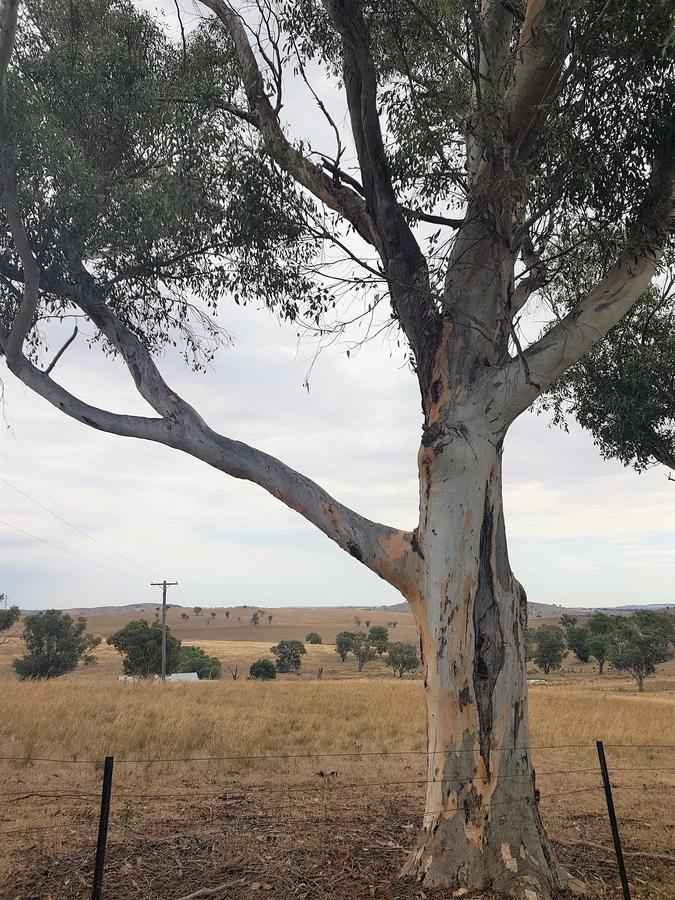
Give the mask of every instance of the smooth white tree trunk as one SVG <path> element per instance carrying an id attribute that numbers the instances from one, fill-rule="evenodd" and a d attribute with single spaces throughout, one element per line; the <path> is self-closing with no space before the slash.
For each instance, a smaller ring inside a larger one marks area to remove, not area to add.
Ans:
<path id="1" fill-rule="evenodd" d="M 428 884 L 459 885 L 477 889 L 490 889 L 533 900 L 553 895 L 562 877 L 539 818 L 529 744 L 524 638 L 527 611 L 525 593 L 511 571 L 507 554 L 502 500 L 501 441 L 447 425 L 443 439 L 420 449 L 421 516 L 417 539 L 421 565 L 419 592 L 410 599 L 420 633 L 428 728 L 428 782 L 423 830 L 405 870 L 416 874 Z"/>

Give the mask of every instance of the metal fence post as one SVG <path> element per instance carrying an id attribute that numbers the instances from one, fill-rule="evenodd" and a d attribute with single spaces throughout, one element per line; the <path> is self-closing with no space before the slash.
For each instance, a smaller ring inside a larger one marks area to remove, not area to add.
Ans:
<path id="1" fill-rule="evenodd" d="M 103 873 L 107 838 L 112 782 L 114 756 L 105 756 L 101 802 L 99 824 L 92 894 L 92 900 L 101 900 L 102 895 Z"/>
<path id="2" fill-rule="evenodd" d="M 604 748 L 602 741 L 596 741 L 597 750 L 602 777 L 608 813 L 614 846 L 621 882 L 624 900 L 631 900 L 630 890 L 629 888 L 615 812 Z"/>

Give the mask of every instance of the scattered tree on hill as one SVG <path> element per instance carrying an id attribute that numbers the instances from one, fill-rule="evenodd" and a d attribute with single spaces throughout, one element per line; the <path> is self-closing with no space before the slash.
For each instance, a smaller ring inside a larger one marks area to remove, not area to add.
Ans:
<path id="1" fill-rule="evenodd" d="M 194 614 L 198 616 L 201 615 L 202 611 L 202 607 L 198 606 L 195 606 L 193 612 L 194 610 Z"/>
<path id="2" fill-rule="evenodd" d="M 315 645 L 322 644 L 322 639 L 320 635 L 316 632 L 311 632 L 306 635 L 305 642 L 309 644 L 313 644 Z"/>
<path id="3" fill-rule="evenodd" d="M 258 612 L 254 612 L 251 616 L 250 622 L 251 621 L 252 626 L 256 626 L 258 625 L 260 620 L 260 616 Z"/>
<path id="4" fill-rule="evenodd" d="M 673 657 L 673 642 L 675 642 L 675 617 L 667 613 L 661 613 L 649 610 L 640 610 L 627 617 L 618 617 L 610 637 L 608 658 L 616 669 L 627 671 L 635 679 L 640 693 L 645 690 L 644 684 L 645 678 L 655 673 L 657 664 L 667 661 Z"/>
<path id="5" fill-rule="evenodd" d="M 599 674 L 603 675 L 604 665 L 608 656 L 611 639 L 619 617 L 613 616 L 600 612 L 596 612 L 589 616 L 585 626 L 585 651 L 597 660 Z"/>
<path id="6" fill-rule="evenodd" d="M 344 663 L 348 654 L 352 650 L 356 636 L 354 632 L 344 631 L 336 634 L 336 651 Z"/>
<path id="7" fill-rule="evenodd" d="M 560 625 L 564 628 L 566 632 L 572 627 L 576 625 L 578 620 L 577 617 L 567 613 L 561 615 L 559 621 Z"/>
<path id="8" fill-rule="evenodd" d="M 189 617 L 187 613 L 186 612 L 182 612 L 181 614 L 181 618 L 186 621 Z"/>
<path id="9" fill-rule="evenodd" d="M 190 645 L 182 645 L 179 651 L 178 662 L 174 671 L 179 673 L 196 672 L 200 680 L 215 680 L 220 679 L 222 671 L 220 660 L 214 656 L 210 656 L 202 649 L 198 647 Z"/>
<path id="10" fill-rule="evenodd" d="M 533 631 L 532 637 L 536 644 L 536 648 L 533 657 L 535 663 L 545 674 L 549 674 L 551 670 L 559 668 L 565 656 L 566 649 L 564 637 L 562 630 L 556 626 L 550 625 L 543 625 Z"/>
<path id="11" fill-rule="evenodd" d="M 225 611 L 225 616 L 226 620 L 229 620 L 230 615 L 230 611 L 228 610 Z"/>
<path id="12" fill-rule="evenodd" d="M 369 629 L 368 636 L 369 642 L 380 656 L 386 651 L 389 641 L 389 636 L 387 628 L 383 626 L 374 626 Z"/>
<path id="13" fill-rule="evenodd" d="M 276 668 L 279 673 L 299 672 L 301 665 L 301 658 L 306 652 L 305 646 L 302 642 L 295 640 L 283 640 L 271 648 L 271 652 L 276 656 Z"/>
<path id="14" fill-rule="evenodd" d="M 413 671 L 419 668 L 420 662 L 418 658 L 416 649 L 413 644 L 400 642 L 393 642 L 388 645 L 386 656 L 384 658 L 386 665 L 391 667 L 401 680 L 405 672 Z"/>
<path id="15" fill-rule="evenodd" d="M 268 623 L 270 626 L 273 619 L 273 614 L 268 614 L 267 619 L 268 619 Z"/>
<path id="16" fill-rule="evenodd" d="M 124 673 L 139 678 L 143 678 L 161 674 L 161 626 L 154 622 L 150 625 L 144 620 L 134 620 L 108 638 L 107 643 L 121 653 Z M 166 674 L 172 674 L 176 669 L 180 656 L 181 641 L 173 636 L 167 626 L 166 631 Z"/>
<path id="17" fill-rule="evenodd" d="M 361 625 L 361 618 L 357 616 L 354 617 L 354 622 L 357 627 Z"/>
<path id="18" fill-rule="evenodd" d="M 366 628 L 370 628 L 371 619 L 370 621 L 368 618 L 365 622 Z"/>
<path id="19" fill-rule="evenodd" d="M 25 617 L 22 637 L 25 647 L 25 655 L 11 663 L 20 680 L 35 679 L 48 679 L 60 676 L 73 671 L 79 667 L 86 667 L 95 664 L 95 657 L 89 652 L 100 643 L 101 638 L 86 634 L 86 618 L 80 617 L 74 620 L 69 614 L 54 610 L 49 610 Z"/>
<path id="20" fill-rule="evenodd" d="M 630 316 L 655 274 L 671 285 L 674 148 L 671 3 L 617 0 L 484 0 L 474 3 L 337 0 L 239 4 L 202 0 L 213 15 L 174 44 L 158 18 L 127 0 L 35 0 L 20 4 L 3 2 L 0 35 L 0 200 L 5 212 L 0 250 L 0 346 L 8 371 L 56 409 L 97 430 L 163 444 L 258 485 L 301 515 L 408 598 L 421 636 L 430 753 L 424 825 L 408 865 L 429 885 L 465 883 L 467 890 L 551 897 L 565 882 L 540 820 L 530 756 L 497 751 L 502 746 L 529 746 L 523 640 L 527 612 L 523 590 L 510 569 L 503 515 L 501 466 L 507 432 L 514 421 L 623 321 L 636 336 Z M 407 532 L 375 523 L 331 498 L 318 484 L 254 447 L 218 433 L 162 377 L 155 360 L 176 341 L 196 368 L 210 358 L 220 334 L 208 315 L 225 296 L 240 304 L 261 297 L 277 315 L 322 331 L 326 314 L 343 325 L 355 293 L 363 299 L 363 313 L 397 328 L 419 388 L 423 420 L 418 462 L 420 518 Z M 153 416 L 125 415 L 85 402 L 63 386 L 46 354 L 44 321 L 74 315 L 88 318 L 87 343 L 120 356 Z M 337 119 L 335 149 L 311 145 L 282 97 L 290 81 L 309 72 L 340 91 L 349 115 Z M 551 312 L 541 334 L 526 342 L 519 326 L 530 305 Z M 456 763 L 457 747 L 480 755 L 491 789 L 477 791 L 474 768 Z M 606 353 L 617 368 L 624 351 L 609 334 Z M 573 391 L 607 408 L 584 382 Z M 506 798 L 518 813 L 490 814 Z M 469 684 L 474 702 L 456 711 Z M 343 147 L 357 167 L 343 171 Z"/>
<path id="21" fill-rule="evenodd" d="M 357 632 L 354 636 L 351 651 L 356 658 L 358 671 L 362 673 L 365 663 L 376 658 L 377 652 L 375 648 L 370 643 L 368 635 L 364 632 Z"/>
<path id="22" fill-rule="evenodd" d="M 263 658 L 256 661 L 252 664 L 249 670 L 249 678 L 256 680 L 271 680 L 276 679 L 277 669 L 272 661 Z"/>

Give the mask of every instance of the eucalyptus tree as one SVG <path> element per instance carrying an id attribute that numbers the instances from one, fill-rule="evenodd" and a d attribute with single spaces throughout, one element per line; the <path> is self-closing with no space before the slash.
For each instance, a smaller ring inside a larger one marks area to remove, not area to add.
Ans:
<path id="1" fill-rule="evenodd" d="M 530 757 L 525 670 L 526 594 L 508 565 L 500 467 L 508 427 L 629 313 L 667 262 L 673 214 L 674 87 L 669 3 L 658 0 L 372 0 L 260 0 L 246 4 L 201 0 L 205 21 L 174 43 L 161 24 L 123 0 L 30 0 L 18 19 L 18 0 L 4 0 L 0 60 L 0 190 L 6 228 L 0 253 L 2 352 L 13 375 L 62 412 L 97 430 L 148 440 L 185 452 L 228 474 L 257 484 L 310 521 L 350 555 L 398 589 L 411 605 L 419 631 L 428 718 L 428 784 L 424 824 L 406 870 L 427 881 L 547 898 L 565 881 L 541 824 Z M 163 347 L 180 341 L 188 362 L 199 369 L 222 337 L 211 316 L 224 296 L 238 303 L 261 297 L 280 316 L 331 334 L 345 324 L 343 300 L 363 297 L 363 315 L 373 319 L 389 308 L 419 385 L 422 419 L 419 521 L 410 532 L 371 522 L 277 459 L 214 430 L 163 378 L 156 360 Z M 86 402 L 58 382 L 57 355 L 47 363 L 43 323 L 72 316 L 84 317 L 103 350 L 120 356 L 154 416 L 124 415 Z M 313 146 L 302 130 L 309 117 L 288 123 L 283 92 L 300 85 L 334 137 L 334 145 Z M 328 84 L 346 106 L 347 116 L 334 116 L 320 89 Z M 530 333 L 534 307 L 549 320 L 541 334 Z"/>

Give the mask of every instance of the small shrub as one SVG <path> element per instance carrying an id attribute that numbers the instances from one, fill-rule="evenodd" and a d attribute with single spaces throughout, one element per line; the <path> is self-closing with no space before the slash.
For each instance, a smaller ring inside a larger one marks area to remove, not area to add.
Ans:
<path id="1" fill-rule="evenodd" d="M 322 644 L 322 639 L 320 635 L 316 632 L 311 632 L 306 635 L 305 642 L 311 644 L 315 645 Z"/>
<path id="2" fill-rule="evenodd" d="M 252 664 L 249 670 L 249 678 L 257 680 L 272 680 L 276 678 L 276 668 L 273 662 L 267 659 L 259 659 Z"/>

